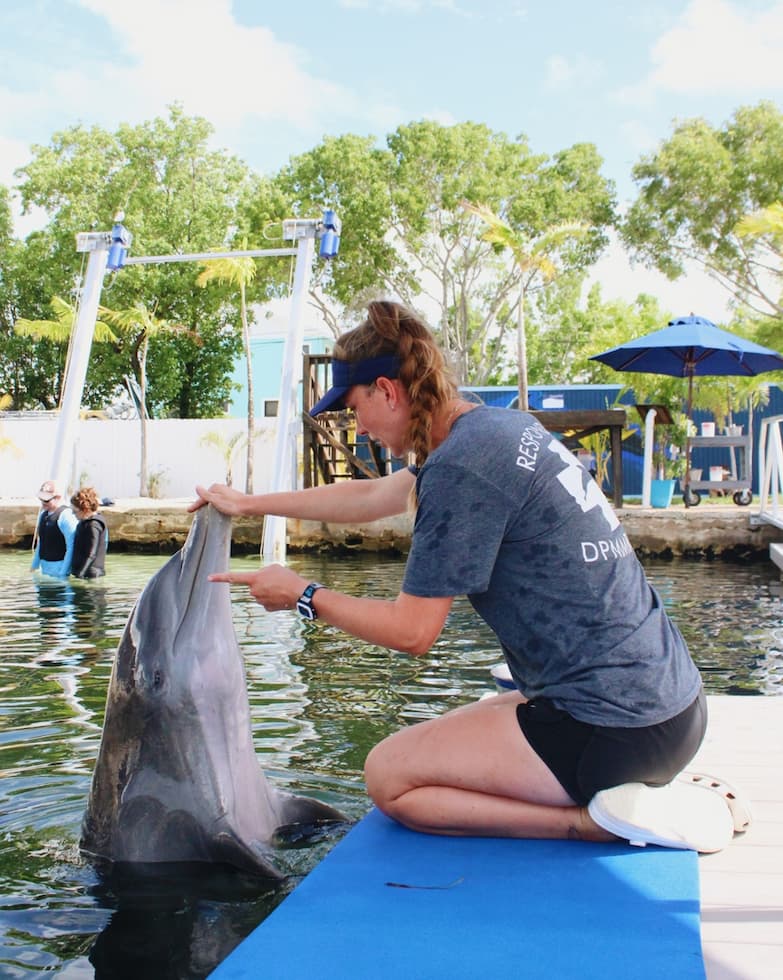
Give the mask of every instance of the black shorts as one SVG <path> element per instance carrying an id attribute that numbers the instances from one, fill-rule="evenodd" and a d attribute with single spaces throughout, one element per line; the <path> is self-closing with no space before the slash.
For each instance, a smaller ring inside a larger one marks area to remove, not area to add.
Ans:
<path id="1" fill-rule="evenodd" d="M 557 708 L 546 698 L 533 699 L 517 706 L 517 717 L 521 728 L 530 745 L 577 804 L 585 806 L 598 791 L 629 782 L 641 782 L 653 786 L 665 785 L 688 764 L 700 746 L 706 730 L 707 718 L 706 698 L 703 689 L 695 701 L 680 714 L 657 725 L 639 728 L 598 726 L 578 721 L 566 712 Z"/>

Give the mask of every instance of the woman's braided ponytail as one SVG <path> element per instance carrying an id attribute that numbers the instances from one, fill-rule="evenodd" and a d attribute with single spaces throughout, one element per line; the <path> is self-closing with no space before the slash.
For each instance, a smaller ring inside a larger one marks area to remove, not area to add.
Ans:
<path id="1" fill-rule="evenodd" d="M 334 353 L 335 358 L 352 362 L 382 355 L 395 354 L 400 358 L 399 380 L 407 392 L 411 407 L 409 438 L 417 465 L 421 466 L 431 452 L 431 435 L 433 415 L 457 396 L 457 387 L 441 351 L 423 320 L 410 310 L 393 301 L 376 301 L 369 304 L 367 318 L 361 325 L 341 336 L 336 343 Z"/>

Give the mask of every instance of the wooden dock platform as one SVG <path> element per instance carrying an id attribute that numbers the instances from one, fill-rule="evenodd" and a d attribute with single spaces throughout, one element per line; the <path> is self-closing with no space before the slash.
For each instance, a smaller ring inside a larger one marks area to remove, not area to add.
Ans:
<path id="1" fill-rule="evenodd" d="M 726 779 L 752 800 L 755 819 L 747 834 L 735 836 L 731 846 L 716 854 L 700 856 L 702 943 L 707 980 L 771 980 L 783 977 L 783 697 L 709 696 L 710 719 L 707 736 L 695 760 L 688 767 L 688 771 L 703 772 Z"/>

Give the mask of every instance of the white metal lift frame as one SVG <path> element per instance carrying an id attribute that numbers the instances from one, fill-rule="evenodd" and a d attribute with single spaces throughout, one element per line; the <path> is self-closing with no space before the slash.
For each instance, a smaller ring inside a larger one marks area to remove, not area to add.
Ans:
<path id="1" fill-rule="evenodd" d="M 124 252 L 131 240 L 130 234 L 117 222 L 111 232 L 91 232 L 77 234 L 77 251 L 90 253 L 71 345 L 71 352 L 58 419 L 52 461 L 49 474 L 61 486 L 65 486 L 68 467 L 75 447 L 77 426 L 102 287 L 111 254 L 117 263 L 112 268 L 120 268 L 124 265 L 203 261 L 227 257 L 259 257 L 296 256 L 288 332 L 286 336 L 278 411 L 276 446 L 271 484 L 272 492 L 295 489 L 297 480 L 297 425 L 296 412 L 299 377 L 296 368 L 301 362 L 304 305 L 312 273 L 315 240 L 325 225 L 321 219 L 290 219 L 283 222 L 283 238 L 297 242 L 296 247 L 220 252 L 133 257 L 125 258 Z M 286 518 L 266 516 L 261 553 L 265 561 L 284 561 L 286 553 Z"/>

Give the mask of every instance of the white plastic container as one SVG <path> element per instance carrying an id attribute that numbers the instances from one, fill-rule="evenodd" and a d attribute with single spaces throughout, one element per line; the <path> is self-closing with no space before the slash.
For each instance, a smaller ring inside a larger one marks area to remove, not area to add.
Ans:
<path id="1" fill-rule="evenodd" d="M 709 468 L 710 477 L 709 478 L 711 482 L 716 482 L 723 481 L 724 477 L 724 468 L 721 466 L 713 466 Z"/>
<path id="2" fill-rule="evenodd" d="M 701 422 L 701 435 L 704 437 L 715 437 L 715 422 Z"/>

